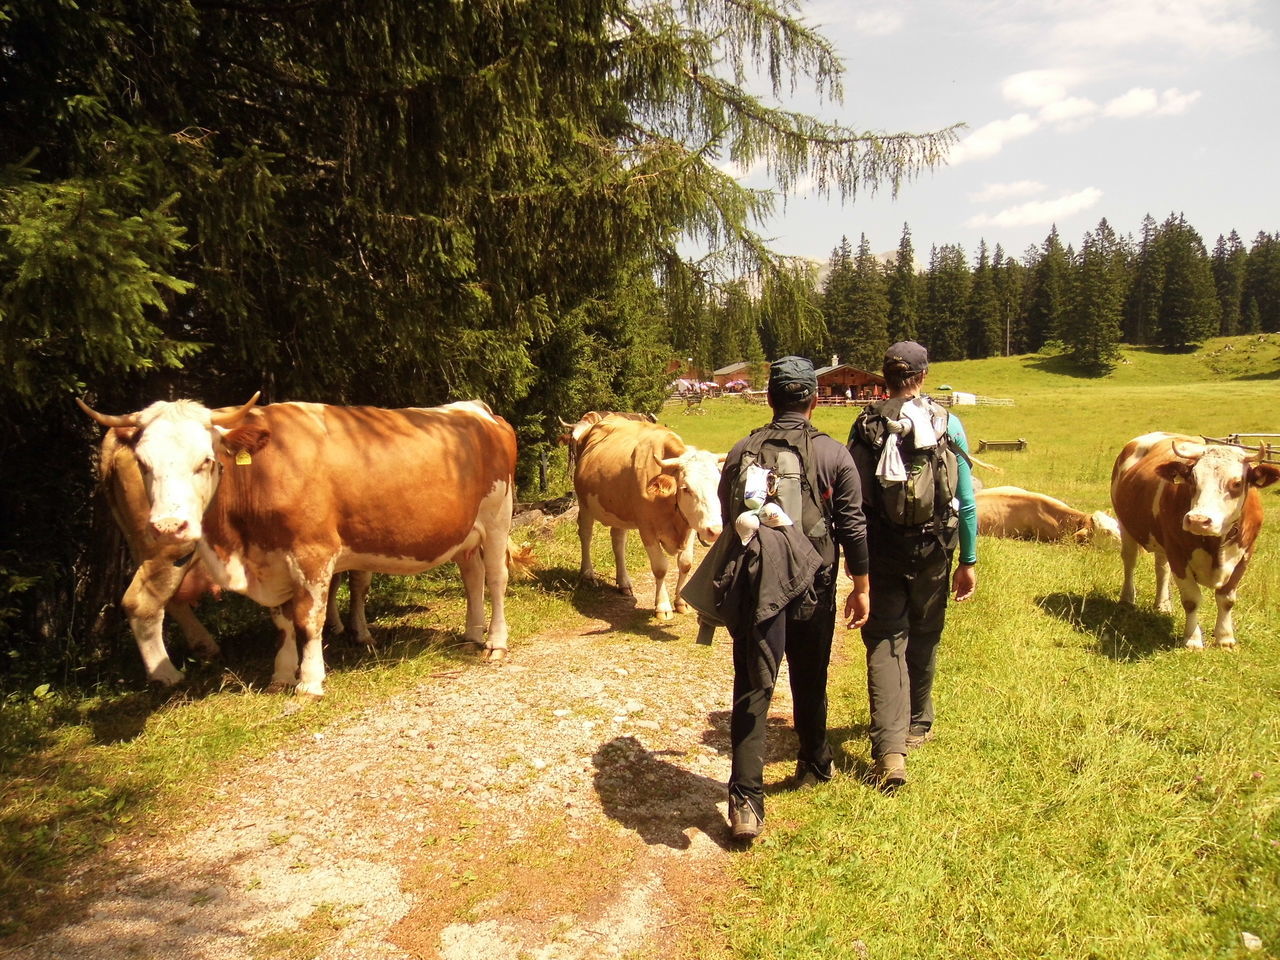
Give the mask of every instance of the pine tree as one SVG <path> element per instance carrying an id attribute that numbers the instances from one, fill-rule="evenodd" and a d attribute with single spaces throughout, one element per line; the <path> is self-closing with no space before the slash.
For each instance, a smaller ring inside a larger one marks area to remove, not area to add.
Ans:
<path id="1" fill-rule="evenodd" d="M 1148 214 L 1143 218 L 1136 256 L 1134 272 L 1125 304 L 1123 328 L 1124 341 L 1133 344 L 1148 344 L 1156 342 L 1156 334 L 1165 278 L 1165 266 L 1161 259 L 1162 249 L 1158 242 L 1160 228 L 1152 216 Z"/>
<path id="2" fill-rule="evenodd" d="M 854 265 L 850 301 L 851 334 L 840 352 L 841 359 L 862 369 L 874 370 L 883 357 L 885 349 L 889 346 L 888 325 L 889 303 L 881 264 L 872 252 L 866 235 L 862 233 Z"/>
<path id="3" fill-rule="evenodd" d="M 854 261 L 853 251 L 847 236 L 842 236 L 840 243 L 832 252 L 828 262 L 828 271 L 824 280 L 821 299 L 823 316 L 827 328 L 826 354 L 834 353 L 843 357 L 855 335 L 853 313 Z"/>
<path id="4" fill-rule="evenodd" d="M 1219 335 L 1228 336 L 1241 332 L 1241 318 L 1244 292 L 1245 272 L 1248 255 L 1236 231 L 1232 230 L 1227 238 L 1219 234 L 1212 258 L 1212 271 L 1220 309 Z"/>
<path id="5" fill-rule="evenodd" d="M 1028 288 L 1029 298 L 1027 309 L 1027 351 L 1037 351 L 1049 341 L 1059 339 L 1059 328 L 1065 314 L 1069 263 L 1067 252 L 1063 249 L 1055 224 L 1039 250 L 1039 258 L 1031 272 Z"/>
<path id="6" fill-rule="evenodd" d="M 921 326 L 931 358 L 937 360 L 963 359 L 965 355 L 966 337 L 966 315 L 971 279 L 966 257 L 962 247 L 955 245 L 932 247 L 929 268 L 925 280 L 925 300 Z"/>
<path id="7" fill-rule="evenodd" d="M 985 239 L 980 242 L 978 256 L 972 275 L 972 282 L 966 310 L 967 320 L 967 356 L 971 358 L 982 358 L 1001 354 L 1003 347 L 1003 332 L 993 270 Z"/>
<path id="8" fill-rule="evenodd" d="M 1252 305 L 1249 322 L 1253 325 L 1246 328 L 1246 332 L 1264 331 L 1269 332 L 1280 331 L 1280 234 L 1259 232 L 1253 242 L 1246 263 L 1243 297 Z"/>
<path id="9" fill-rule="evenodd" d="M 1096 374 L 1108 372 L 1118 361 L 1122 311 L 1125 295 L 1125 252 L 1116 234 L 1104 217 L 1094 231 L 1085 234 L 1077 264 L 1071 276 L 1069 304 L 1061 330 L 1063 343 L 1070 357 L 1082 368 Z"/>
<path id="10" fill-rule="evenodd" d="M 1158 242 L 1165 267 L 1165 276 L 1158 320 L 1157 335 L 1160 344 L 1170 349 L 1186 349 L 1215 334 L 1219 327 L 1219 307 L 1207 253 L 1199 234 L 1186 223 L 1182 215 L 1171 215 L 1161 227 Z"/>
<path id="11" fill-rule="evenodd" d="M 997 244 L 992 260 L 992 271 L 1000 333 L 1000 352 L 1004 355 L 1024 351 L 1025 326 L 1021 310 L 1025 273 L 1023 265 L 1013 258 L 1005 256 L 1002 246 Z"/>
<path id="12" fill-rule="evenodd" d="M 889 270 L 887 293 L 889 303 L 888 326 L 888 336 L 891 343 L 916 339 L 918 335 L 919 315 L 919 277 L 915 269 L 914 254 L 909 225 L 905 223 L 895 258 Z"/>

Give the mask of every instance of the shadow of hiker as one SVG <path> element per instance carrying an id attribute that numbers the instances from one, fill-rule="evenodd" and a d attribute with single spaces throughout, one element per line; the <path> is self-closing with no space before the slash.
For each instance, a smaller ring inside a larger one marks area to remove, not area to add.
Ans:
<path id="1" fill-rule="evenodd" d="M 679 751 L 649 751 L 633 736 L 620 736 L 603 743 L 593 754 L 595 788 L 605 814 L 622 825 L 637 832 L 648 845 L 660 844 L 680 850 L 689 849 L 690 840 L 684 831 L 693 826 L 724 850 L 732 847 L 729 828 L 717 805 L 726 799 L 726 787 L 723 782 L 688 771 L 676 763 L 659 758 L 666 756 L 681 757 L 688 755 Z"/>
<path id="2" fill-rule="evenodd" d="M 1116 662 L 1131 662 L 1152 656 L 1156 652 L 1177 646 L 1171 615 L 1150 608 L 1140 609 L 1094 591 L 1087 595 L 1059 592 L 1038 597 L 1035 604 L 1046 612 L 1062 620 L 1078 631 L 1094 637 L 1093 651 Z"/>

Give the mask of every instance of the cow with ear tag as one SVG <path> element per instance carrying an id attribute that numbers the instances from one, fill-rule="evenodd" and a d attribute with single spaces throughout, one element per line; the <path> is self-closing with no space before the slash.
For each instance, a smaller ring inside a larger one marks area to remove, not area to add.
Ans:
<path id="1" fill-rule="evenodd" d="M 514 430 L 480 401 L 397 410 L 304 403 L 274 404 L 253 410 L 257 398 L 229 413 L 211 411 L 193 401 L 162 402 L 121 418 L 85 411 L 104 426 L 134 428 L 131 441 L 146 487 L 149 529 L 159 542 L 193 546 L 205 570 L 220 587 L 243 593 L 270 609 L 282 636 L 270 688 L 294 686 L 300 695 L 322 696 L 324 675 L 321 636 L 332 575 L 346 569 L 411 575 L 451 560 L 460 567 L 468 596 L 466 638 L 487 650 L 494 661 L 506 654 L 507 640 L 504 600 L 509 565 L 518 571 L 528 559 L 509 550 L 516 452 Z M 491 595 L 492 615 L 486 634 L 484 588 Z"/>
<path id="2" fill-rule="evenodd" d="M 1112 470 L 1111 497 L 1120 526 L 1124 576 L 1120 601 L 1132 604 L 1135 600 L 1134 573 L 1139 547 L 1152 552 L 1156 561 L 1156 609 L 1170 611 L 1169 580 L 1171 574 L 1180 594 L 1186 617 L 1182 641 L 1187 648 L 1202 649 L 1203 640 L 1198 618 L 1202 587 L 1213 589 L 1217 603 L 1217 618 L 1213 633 L 1216 644 L 1229 648 L 1236 644 L 1232 614 L 1238 588 L 1252 555 L 1264 516 L 1259 491 L 1280 479 L 1280 468 L 1263 460 L 1263 453 L 1231 445 L 1205 443 L 1201 438 L 1158 432 L 1136 437 L 1123 448 Z"/>
<path id="3" fill-rule="evenodd" d="M 573 431 L 572 443 L 575 456 L 574 484 L 579 503 L 579 534 L 581 546 L 581 576 L 589 583 L 597 580 L 590 553 L 595 522 L 610 527 L 619 590 L 628 597 L 634 594 L 626 566 L 625 548 L 627 530 L 638 530 L 649 559 L 655 582 L 655 614 L 659 620 L 672 620 L 675 612 L 688 612 L 687 603 L 679 596 L 692 568 L 695 538 L 709 547 L 722 533 L 722 515 L 717 493 L 722 457 L 687 445 L 672 430 L 656 424 L 609 415 Z M 676 555 L 678 571 L 674 609 L 667 590 L 668 554 Z"/>

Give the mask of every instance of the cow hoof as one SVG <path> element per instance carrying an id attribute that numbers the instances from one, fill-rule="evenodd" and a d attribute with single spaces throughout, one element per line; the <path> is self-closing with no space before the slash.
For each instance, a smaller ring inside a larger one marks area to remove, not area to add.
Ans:
<path id="1" fill-rule="evenodd" d="M 1203 650 L 1204 646 L 1203 642 L 1198 637 L 1185 641 L 1185 648 L 1189 650 L 1194 650 L 1199 651 Z"/>
<path id="2" fill-rule="evenodd" d="M 1235 651 L 1237 644 L 1234 637 L 1226 637 L 1216 640 L 1219 646 L 1225 649 Z"/>
<path id="3" fill-rule="evenodd" d="M 374 646 L 374 641 L 372 635 L 367 631 L 356 633 L 353 638 L 356 643 L 361 646 L 370 647 Z"/>
<path id="4" fill-rule="evenodd" d="M 674 613 L 670 610 L 657 610 L 656 615 L 657 619 L 664 622 L 668 622 L 674 620 Z"/>
<path id="5" fill-rule="evenodd" d="M 324 695 L 323 685 L 318 684 L 311 685 L 299 683 L 295 689 L 295 696 L 302 699 L 311 700 L 320 700 Z"/>
<path id="6" fill-rule="evenodd" d="M 494 648 L 488 650 L 485 654 L 485 658 L 488 663 L 494 664 L 502 662 L 507 657 L 507 650 L 502 648 Z"/>
<path id="7" fill-rule="evenodd" d="M 619 585 L 618 590 L 624 596 L 630 598 L 634 598 L 634 593 L 633 589 L 630 585 L 624 586 Z"/>
<path id="8" fill-rule="evenodd" d="M 291 684 L 278 681 L 272 681 L 266 688 L 266 693 L 271 694 L 279 694 L 285 692 L 290 688 Z"/>

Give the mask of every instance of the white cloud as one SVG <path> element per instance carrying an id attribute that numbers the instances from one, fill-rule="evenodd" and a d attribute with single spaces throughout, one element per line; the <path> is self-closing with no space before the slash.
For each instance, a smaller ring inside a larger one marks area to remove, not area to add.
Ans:
<path id="1" fill-rule="evenodd" d="M 864 37 L 873 37 L 888 36 L 901 30 L 906 21 L 905 15 L 898 9 L 888 7 L 863 11 L 854 14 L 851 21 L 855 30 Z"/>
<path id="2" fill-rule="evenodd" d="M 1087 98 L 1077 97 L 1066 97 L 1044 105 L 1040 110 L 1039 118 L 1047 123 L 1058 125 L 1074 124 L 1093 116 L 1098 110 L 1097 104 Z"/>
<path id="3" fill-rule="evenodd" d="M 1154 89 L 1135 87 L 1108 102 L 1104 108 L 1105 115 L 1118 118 L 1130 118 L 1148 114 L 1155 115 L 1174 115 L 1182 113 L 1201 96 L 1199 90 L 1184 94 L 1176 88 L 1171 88 L 1158 95 Z"/>
<path id="4" fill-rule="evenodd" d="M 1095 206 L 1102 197 L 1102 191 L 1092 186 L 1052 200 L 1032 201 L 1006 208 L 994 214 L 979 214 L 966 221 L 967 226 L 980 228 L 991 226 L 1007 228 L 1050 224 Z"/>
<path id="5" fill-rule="evenodd" d="M 1038 128 L 1039 122 L 1024 112 L 1004 120 L 992 121 L 978 128 L 958 143 L 951 151 L 948 158 L 949 164 L 954 165 L 975 159 L 981 159 L 993 156 L 1001 151 L 1006 143 L 1028 135 Z"/>
<path id="6" fill-rule="evenodd" d="M 968 198 L 972 203 L 985 203 L 1029 196 L 1042 192 L 1046 189 L 1045 185 L 1037 181 L 1029 180 L 1020 180 L 1006 183 L 991 183 L 984 186 L 982 190 L 970 194 Z"/>
<path id="7" fill-rule="evenodd" d="M 1197 54 L 1223 54 L 1237 57 L 1271 47 L 1273 39 L 1269 30 L 1250 18 L 1261 5 L 1253 0 L 1076 0 L 1070 6 L 1071 14 L 1060 19 L 1048 32 L 1049 48 L 1057 50 L 1093 50 L 1135 47 L 1148 49 L 1157 44 L 1173 46 Z"/>
<path id="8" fill-rule="evenodd" d="M 1033 70 L 1007 76 L 1002 85 L 1002 93 L 1005 99 L 1022 106 L 1031 107 L 1043 107 L 1066 97 L 1067 87 L 1074 77 L 1065 71 L 1057 70 Z"/>

